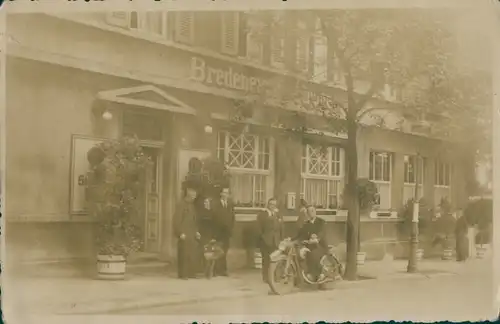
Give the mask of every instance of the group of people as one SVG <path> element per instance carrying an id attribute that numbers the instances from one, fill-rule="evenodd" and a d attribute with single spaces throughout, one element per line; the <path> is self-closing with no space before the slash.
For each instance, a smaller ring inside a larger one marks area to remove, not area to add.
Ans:
<path id="1" fill-rule="evenodd" d="M 215 240 L 221 244 L 224 254 L 215 264 L 214 276 L 228 276 L 227 261 L 227 253 L 229 249 L 229 243 L 235 220 L 234 205 L 229 198 L 229 188 L 221 188 L 219 197 L 215 199 L 199 201 L 196 188 L 187 186 L 184 190 L 183 199 L 177 207 L 174 217 L 174 233 L 178 239 L 177 250 L 178 276 L 183 279 L 196 278 L 204 267 L 203 248 L 208 242 Z M 325 233 L 325 221 L 317 217 L 315 207 L 309 205 L 302 199 L 300 213 L 296 226 L 297 230 L 294 239 L 304 243 L 303 245 L 307 269 L 307 275 L 312 280 L 320 280 L 322 275 L 320 260 L 329 251 Z M 257 215 L 257 233 L 258 244 L 262 257 L 262 278 L 264 282 L 268 282 L 268 272 L 270 261 L 270 254 L 276 250 L 281 241 L 285 240 L 284 220 L 277 207 L 277 201 L 274 197 L 268 200 L 266 208 Z"/>
<path id="2" fill-rule="evenodd" d="M 178 277 L 182 279 L 197 278 L 198 274 L 204 271 L 206 261 L 203 255 L 205 245 L 214 240 L 220 244 L 224 253 L 219 259 L 215 261 L 214 276 L 228 276 L 227 263 L 227 252 L 229 248 L 229 243 L 235 219 L 234 208 L 233 204 L 229 199 L 229 188 L 221 188 L 219 197 L 210 200 L 198 196 L 197 187 L 187 185 L 183 191 L 183 198 L 176 208 L 174 219 L 174 235 L 178 238 L 177 253 Z"/>

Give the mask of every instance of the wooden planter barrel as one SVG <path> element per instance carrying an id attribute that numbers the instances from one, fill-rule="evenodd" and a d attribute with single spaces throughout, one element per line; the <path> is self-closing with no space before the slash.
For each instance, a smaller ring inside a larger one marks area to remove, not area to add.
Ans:
<path id="1" fill-rule="evenodd" d="M 476 249 L 476 258 L 481 259 L 483 259 L 485 257 L 487 249 L 486 248 L 486 247 L 481 246 L 477 246 Z"/>
<path id="2" fill-rule="evenodd" d="M 444 249 L 443 252 L 442 259 L 445 260 L 451 260 L 453 256 L 453 250 L 451 249 Z"/>
<path id="3" fill-rule="evenodd" d="M 255 251 L 254 254 L 254 267 L 257 269 L 261 269 L 262 267 L 262 256 L 260 252 L 261 251 Z"/>
<path id="4" fill-rule="evenodd" d="M 105 280 L 123 280 L 125 277 L 126 265 L 126 261 L 124 256 L 114 255 L 97 255 L 97 278 Z"/>
<path id="5" fill-rule="evenodd" d="M 365 264 L 366 256 L 366 252 L 357 252 L 356 258 L 357 256 L 356 262 L 357 260 L 357 265 L 363 265 Z"/>
<path id="6" fill-rule="evenodd" d="M 416 254 L 417 261 L 419 261 L 423 259 L 424 251 L 423 249 L 417 249 Z"/>

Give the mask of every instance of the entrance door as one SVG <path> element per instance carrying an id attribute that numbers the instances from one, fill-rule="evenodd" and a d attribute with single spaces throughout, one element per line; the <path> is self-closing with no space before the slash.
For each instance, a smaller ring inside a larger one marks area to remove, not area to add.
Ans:
<path id="1" fill-rule="evenodd" d="M 178 157 L 178 181 L 177 190 L 178 194 L 177 196 L 180 200 L 182 191 L 182 184 L 188 172 L 188 168 L 189 162 L 191 158 L 197 158 L 201 160 L 206 158 L 210 156 L 210 151 L 206 150 L 188 150 L 180 149 Z"/>
<path id="2" fill-rule="evenodd" d="M 143 152 L 150 157 L 153 164 L 146 174 L 145 192 L 144 199 L 144 252 L 159 253 L 161 244 L 160 240 L 161 216 L 161 208 L 162 186 L 161 187 L 162 163 L 161 152 L 159 148 L 143 147 Z"/>

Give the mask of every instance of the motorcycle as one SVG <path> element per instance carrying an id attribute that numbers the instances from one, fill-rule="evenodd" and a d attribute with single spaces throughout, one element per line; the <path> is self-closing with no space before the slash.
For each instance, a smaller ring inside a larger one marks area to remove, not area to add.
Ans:
<path id="1" fill-rule="evenodd" d="M 297 241 L 286 239 L 279 243 L 278 250 L 271 253 L 270 258 L 270 263 L 268 275 L 268 283 L 272 292 L 278 295 L 282 295 L 292 292 L 296 287 L 300 287 L 306 284 L 311 286 L 315 286 L 321 289 L 326 289 L 327 285 L 343 279 L 344 269 L 342 265 L 336 256 L 333 250 L 333 246 L 329 246 L 329 251 L 321 260 L 322 274 L 317 280 L 311 280 L 307 275 L 304 268 L 306 250 L 304 250 L 303 244 L 308 243 L 305 241 Z"/>

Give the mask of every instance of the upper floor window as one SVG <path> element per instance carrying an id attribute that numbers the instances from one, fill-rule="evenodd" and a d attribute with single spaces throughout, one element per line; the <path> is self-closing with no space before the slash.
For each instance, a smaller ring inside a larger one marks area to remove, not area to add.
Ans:
<path id="1" fill-rule="evenodd" d="M 301 195 L 308 203 L 315 206 L 320 209 L 337 209 L 342 208 L 342 203 L 344 184 L 344 152 L 342 148 L 338 147 L 326 147 L 307 145 L 303 145 L 301 169 L 302 171 Z"/>
<path id="2" fill-rule="evenodd" d="M 383 152 L 371 151 L 369 158 L 369 179 L 375 183 L 377 187 L 379 194 L 379 200 L 375 203 L 375 208 L 383 209 L 387 210 L 391 208 L 391 190 L 392 168 L 392 153 L 388 152 Z"/>
<path id="3" fill-rule="evenodd" d="M 106 21 L 111 25 L 137 31 L 152 36 L 160 36 L 166 38 L 168 37 L 168 16 L 167 12 L 137 12 L 111 12 L 106 15 Z"/>
<path id="4" fill-rule="evenodd" d="M 271 65 L 277 68 L 284 68 L 285 60 L 285 35 L 276 34 L 271 36 Z"/>
<path id="5" fill-rule="evenodd" d="M 309 65 L 310 45 L 309 47 L 310 38 L 306 33 L 297 35 L 296 44 L 296 66 L 297 70 L 301 72 L 305 72 L 309 71 Z"/>
<path id="6" fill-rule="evenodd" d="M 226 54 L 235 55 L 238 53 L 239 45 L 239 12 L 222 12 L 221 15 L 221 28 L 222 32 L 221 51 Z"/>
<path id="7" fill-rule="evenodd" d="M 194 12 L 175 12 L 175 40 L 178 42 L 188 44 L 193 44 L 194 40 Z"/>
<path id="8" fill-rule="evenodd" d="M 267 199 L 271 197 L 273 188 L 272 165 L 273 157 L 272 142 L 272 138 L 246 133 L 232 133 L 223 131 L 218 133 L 218 158 L 222 160 L 227 164 L 231 174 L 231 190 L 237 207 L 265 207 Z"/>
<path id="9" fill-rule="evenodd" d="M 318 36 L 314 36 L 314 53 L 313 76 L 313 80 L 319 83 L 326 82 L 328 78 L 327 63 L 328 56 L 327 47 L 327 38 L 321 35 L 316 35 Z"/>

